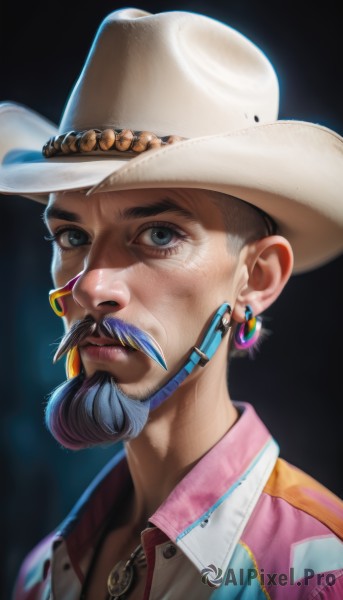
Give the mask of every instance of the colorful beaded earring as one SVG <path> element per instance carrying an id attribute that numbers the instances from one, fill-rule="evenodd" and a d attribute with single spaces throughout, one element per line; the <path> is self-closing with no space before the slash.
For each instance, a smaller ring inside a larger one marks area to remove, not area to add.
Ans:
<path id="1" fill-rule="evenodd" d="M 252 309 L 250 305 L 247 305 L 245 309 L 245 321 L 242 323 L 237 325 L 235 332 L 234 339 L 234 344 L 236 349 L 242 350 L 246 350 L 250 348 L 255 344 L 259 337 L 261 332 L 262 325 L 262 321 L 261 317 L 254 317 Z"/>

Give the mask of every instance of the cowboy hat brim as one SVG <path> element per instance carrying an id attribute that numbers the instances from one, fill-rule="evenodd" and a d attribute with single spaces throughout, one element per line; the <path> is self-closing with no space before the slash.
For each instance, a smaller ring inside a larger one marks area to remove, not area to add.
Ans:
<path id="1" fill-rule="evenodd" d="M 19 105 L 5 103 L 0 110 L 0 126 L 3 132 L 3 139 L 1 143 L 0 192 L 8 194 L 19 194 L 46 203 L 49 193 L 59 191 L 88 190 L 88 194 L 104 191 L 147 188 L 193 188 L 213 190 L 234 196 L 260 208 L 270 215 L 277 223 L 280 234 L 285 236 L 291 244 L 295 255 L 294 272 L 302 272 L 327 262 L 343 250 L 343 204 L 342 200 L 343 140 L 339 135 L 324 127 L 310 123 L 294 121 L 277 121 L 223 134 L 194 138 L 155 150 L 151 150 L 133 158 L 114 156 L 84 155 L 48 158 L 42 157 L 42 147 L 49 137 L 57 134 L 57 128 L 34 112 Z"/>

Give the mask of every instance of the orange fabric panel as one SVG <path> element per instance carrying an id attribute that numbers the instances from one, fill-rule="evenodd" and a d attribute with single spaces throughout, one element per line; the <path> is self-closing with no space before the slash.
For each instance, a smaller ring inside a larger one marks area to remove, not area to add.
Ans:
<path id="1" fill-rule="evenodd" d="M 339 537 L 343 540 L 343 502 L 334 494 L 310 476 L 294 466 L 279 458 L 271 475 L 263 491 L 272 496 L 282 498 L 296 508 L 302 510 L 317 519 L 329 528 Z"/>

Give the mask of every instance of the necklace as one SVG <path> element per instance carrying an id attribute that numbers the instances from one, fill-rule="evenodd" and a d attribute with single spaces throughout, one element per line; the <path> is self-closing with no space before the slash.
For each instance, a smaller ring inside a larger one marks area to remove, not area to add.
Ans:
<path id="1" fill-rule="evenodd" d="M 146 559 L 142 544 L 139 544 L 131 554 L 128 560 L 120 560 L 112 569 L 109 574 L 107 582 L 108 592 L 107 600 L 124 600 L 124 595 L 131 589 L 137 574 L 137 566 L 146 567 Z"/>

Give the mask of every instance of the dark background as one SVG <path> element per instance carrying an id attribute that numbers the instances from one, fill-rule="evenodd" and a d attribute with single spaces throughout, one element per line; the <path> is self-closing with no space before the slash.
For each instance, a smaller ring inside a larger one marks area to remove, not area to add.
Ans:
<path id="1" fill-rule="evenodd" d="M 61 336 L 61 324 L 49 308 L 47 293 L 51 286 L 49 271 L 50 251 L 40 217 L 43 206 L 21 198 L 2 196 L 0 200 L 1 230 L 0 242 L 1 290 L 1 391 L 2 509 L 2 552 L 3 582 L 0 587 L 3 598 L 7 600 L 20 562 L 29 549 L 61 520 L 93 476 L 112 454 L 114 449 L 73 452 L 61 450 L 44 428 L 43 408 L 47 393 L 64 378 L 63 365 L 52 366 L 53 343 Z M 342 257 L 312 272 L 292 278 L 283 294 L 267 312 L 267 325 L 273 332 L 255 360 L 237 359 L 231 365 L 230 386 L 232 397 L 252 402 L 280 444 L 282 456 L 308 472 L 338 494 L 342 494 L 341 432 L 342 428 Z M 132 5 L 152 12 L 180 9 L 202 12 L 227 23 L 241 31 L 262 48 L 273 64 L 279 77 L 281 97 L 280 118 L 292 118 L 320 123 L 343 134 L 343 116 L 341 26 L 338 13 L 339 3 L 314 4 L 306 2 L 213 1 L 209 2 L 137 2 Z M 98 0 L 93 2 L 2 3 L 1 32 L 0 98 L 25 104 L 57 123 L 71 87 L 78 75 L 93 38 L 102 18 L 125 3 Z"/>

